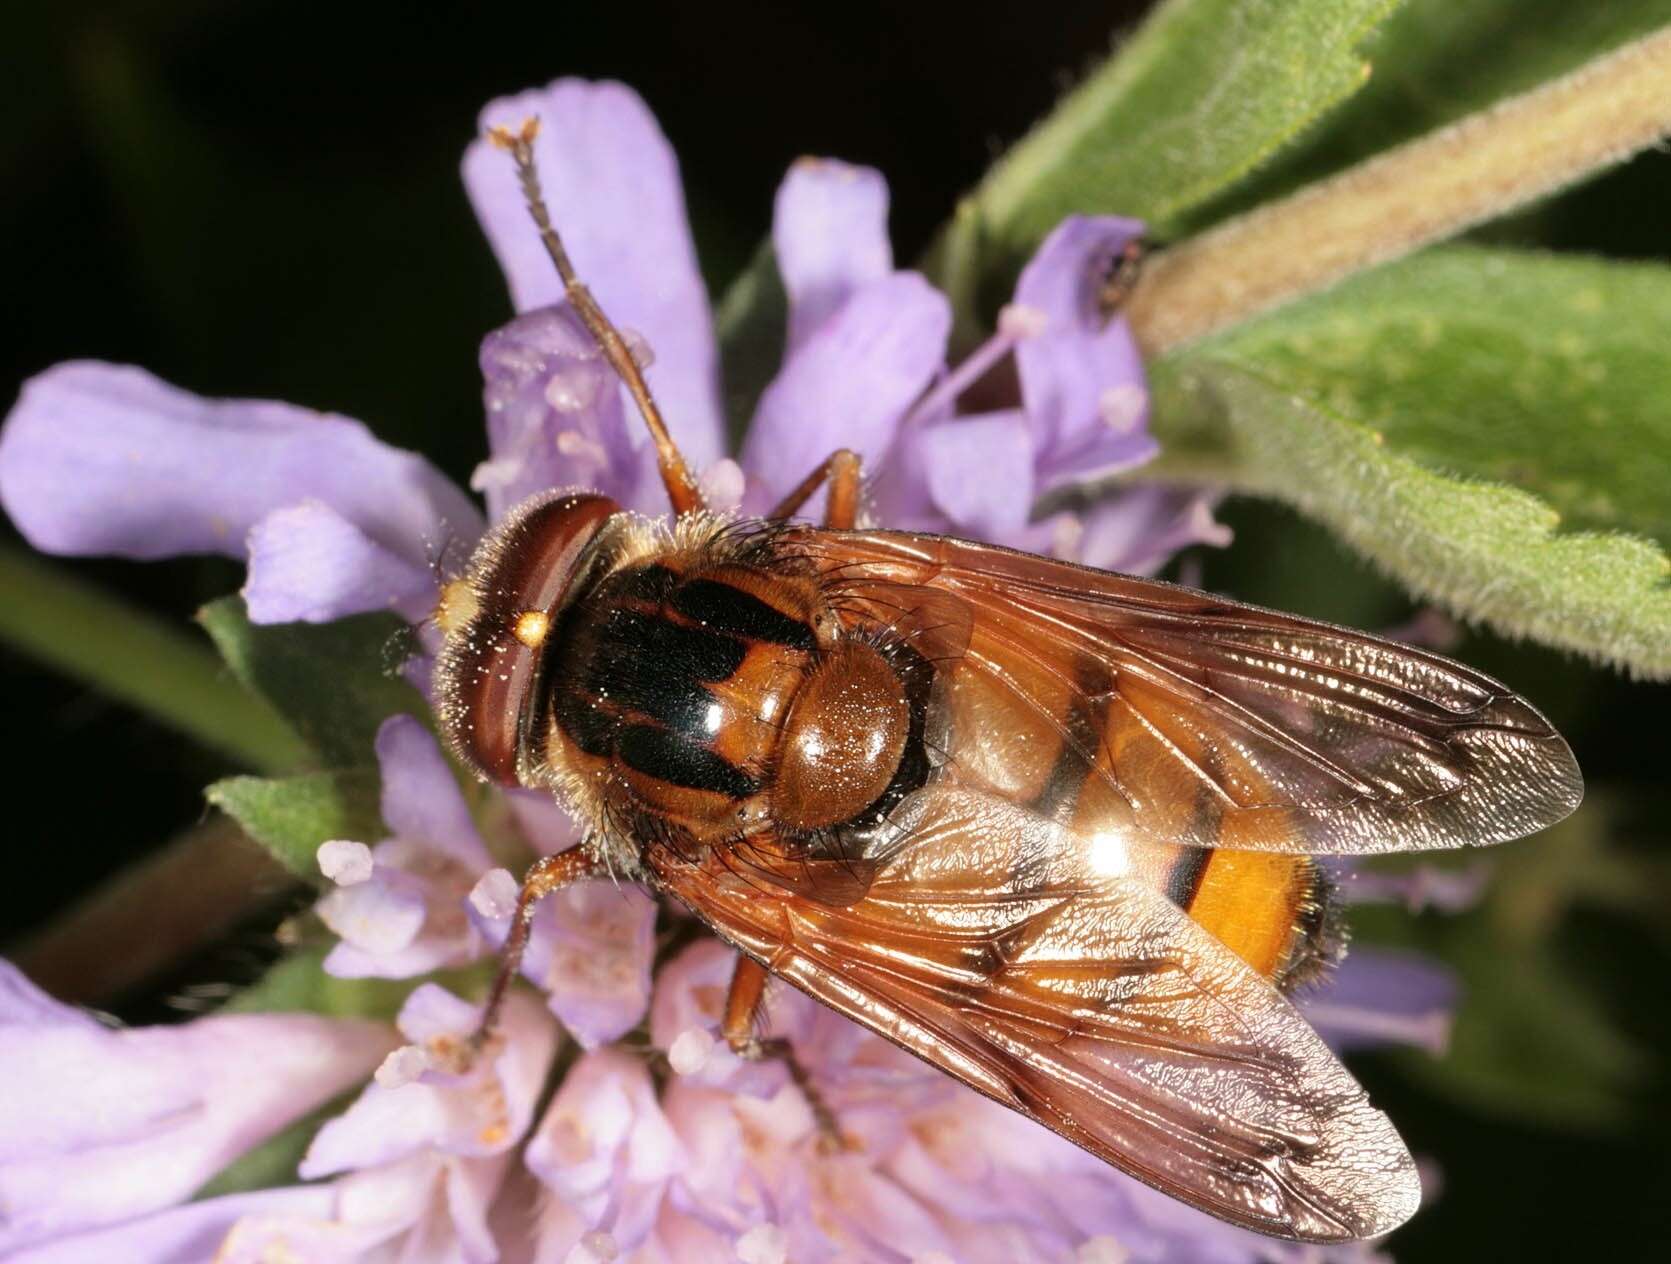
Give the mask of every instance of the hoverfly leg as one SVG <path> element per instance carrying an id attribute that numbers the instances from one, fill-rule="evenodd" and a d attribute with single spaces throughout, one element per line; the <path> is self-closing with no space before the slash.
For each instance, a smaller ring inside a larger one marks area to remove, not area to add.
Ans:
<path id="1" fill-rule="evenodd" d="M 772 521 L 787 519 L 800 509 L 827 480 L 830 485 L 824 526 L 834 529 L 852 529 L 856 523 L 861 481 L 861 460 L 858 454 L 848 449 L 838 449 L 816 468 L 773 509 L 765 517 Z"/>
<path id="2" fill-rule="evenodd" d="M 745 956 L 739 956 L 728 991 L 722 1025 L 723 1033 L 729 1047 L 738 1057 L 751 1061 L 775 1058 L 783 1061 L 794 1083 L 807 1101 L 820 1135 L 819 1145 L 826 1154 L 847 1148 L 835 1116 L 786 1038 L 761 1038 L 757 1029 L 769 973 L 764 966 Z"/>
<path id="3" fill-rule="evenodd" d="M 656 448 L 659 471 L 675 514 L 681 516 L 707 508 L 697 481 L 673 439 L 630 347 L 578 276 L 551 219 L 543 195 L 532 146 L 539 130 L 539 119 L 530 116 L 517 130 L 497 125 L 486 130 L 489 141 L 509 154 L 514 162 L 527 206 L 544 246 L 562 280 L 569 303 L 627 389 L 649 429 Z"/>
<path id="4" fill-rule="evenodd" d="M 604 874 L 604 866 L 591 856 L 583 843 L 560 853 L 543 857 L 530 867 L 521 885 L 509 933 L 501 951 L 500 962 L 479 1024 L 466 1043 L 466 1057 L 472 1060 L 492 1038 L 510 986 L 516 976 L 529 938 L 532 920 L 541 899 L 576 882 Z"/>

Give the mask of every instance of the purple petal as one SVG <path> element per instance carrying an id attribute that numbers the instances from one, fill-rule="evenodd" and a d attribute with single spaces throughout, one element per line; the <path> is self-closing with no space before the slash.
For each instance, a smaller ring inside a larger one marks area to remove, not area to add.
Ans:
<path id="1" fill-rule="evenodd" d="M 248 535 L 249 567 L 243 594 L 252 623 L 267 624 L 300 621 L 319 623 L 366 611 L 393 610 L 415 622 L 434 609 L 437 585 L 432 570 L 395 554 L 370 538 L 360 528 L 322 502 L 312 501 L 272 512 L 256 524 Z"/>
<path id="2" fill-rule="evenodd" d="M 634 502 L 646 474 L 648 434 L 639 417 L 630 415 L 613 370 L 604 362 L 596 344 L 566 305 L 533 309 L 485 337 L 480 352 L 491 459 L 478 468 L 471 482 L 487 497 L 490 513 L 496 520 L 527 497 L 557 487 L 578 486 L 602 492 L 627 505 Z"/>
<path id="3" fill-rule="evenodd" d="M 657 970 L 650 1014 L 651 1043 L 666 1053 L 687 1032 L 719 1033 L 725 997 L 737 959 L 736 952 L 717 940 L 703 939 L 689 946 Z M 738 1059 L 719 1039 L 700 1068 L 689 1076 L 694 1082 L 711 1085 L 730 1083 L 740 1071 L 758 1070 L 764 1063 L 750 1067 Z M 771 1087 L 775 1089 L 780 1080 L 772 1076 Z"/>
<path id="4" fill-rule="evenodd" d="M 522 836 L 540 855 L 551 855 L 568 849 L 579 841 L 584 831 L 581 823 L 546 790 L 508 789 L 504 794 Z"/>
<path id="5" fill-rule="evenodd" d="M 589 1048 L 615 1039 L 635 1027 L 646 1013 L 650 997 L 657 905 L 639 888 L 602 882 L 577 884 L 546 901 L 549 909 L 538 916 L 524 970 L 547 990 L 550 1007 L 582 1045 Z"/>
<path id="6" fill-rule="evenodd" d="M 1179 550 L 1199 544 L 1223 547 L 1230 543 L 1231 531 L 1213 518 L 1212 510 L 1222 493 L 1146 484 L 1120 490 L 1098 500 L 1082 514 L 1060 514 L 1051 520 L 1051 541 L 1047 551 L 1056 556 L 1100 569 L 1149 576 L 1162 568 Z"/>
<path id="7" fill-rule="evenodd" d="M 1398 872 L 1371 869 L 1348 872 L 1340 881 L 1347 901 L 1356 903 L 1389 902 L 1401 904 L 1412 914 L 1432 909 L 1448 913 L 1462 912 L 1476 905 L 1484 894 L 1494 868 L 1491 860 L 1482 858 L 1460 867 L 1422 863 Z"/>
<path id="8" fill-rule="evenodd" d="M 885 179 L 873 169 L 827 159 L 804 158 L 792 165 L 776 195 L 772 233 L 775 257 L 790 303 L 788 343 L 791 350 L 800 345 L 860 287 L 890 274 L 894 263 L 887 231 L 888 191 Z"/>
<path id="9" fill-rule="evenodd" d="M 863 286 L 801 346 L 793 351 L 763 394 L 745 443 L 743 463 L 751 478 L 750 494 L 782 496 L 838 447 L 852 448 L 873 468 L 891 442 L 901 418 L 942 366 L 951 313 L 945 298 L 918 274 L 901 272 Z"/>
<path id="10" fill-rule="evenodd" d="M 1300 998 L 1300 1009 L 1336 1050 L 1372 1047 L 1389 1043 L 1413 1044 L 1439 1056 L 1447 1048 L 1452 1018 L 1460 991 L 1456 976 L 1438 962 L 1417 953 L 1358 946 L 1317 990 Z"/>
<path id="11" fill-rule="evenodd" d="M 227 1196 L 180 1206 L 109 1227 L 62 1237 L 7 1255 L 8 1264 L 87 1264 L 91 1261 L 120 1261 L 124 1264 L 177 1264 L 181 1261 L 214 1260 L 219 1264 L 238 1264 L 249 1257 L 221 1253 L 220 1248 L 236 1225 L 247 1217 L 258 1220 L 277 1219 L 289 1225 L 329 1216 L 335 1193 L 327 1186 L 295 1186 Z M 320 1264 L 331 1264 L 356 1257 L 310 1250 L 305 1257 Z"/>
<path id="12" fill-rule="evenodd" d="M 0 1250 L 147 1213 L 183 1199 L 232 1160 L 363 1077 L 393 1044 L 391 1031 L 381 1024 L 304 1015 L 223 1015 L 171 1027 L 109 1030 L 76 1016 L 52 1017 L 47 1001 L 29 1005 L 49 1021 L 6 1026 L 0 1041 L 0 1073 L 9 1089 L 0 1101 L 0 1204 L 9 1210 L 0 1233 Z M 29 984 L 7 965 L 9 991 L 27 991 Z"/>
<path id="13" fill-rule="evenodd" d="M 566 1214 L 543 1219 L 540 1258 L 562 1259 L 587 1232 L 607 1232 L 622 1252 L 632 1251 L 650 1235 L 660 1210 L 665 1182 L 683 1166 L 684 1154 L 660 1106 L 644 1061 L 614 1048 L 587 1054 L 570 1070 L 526 1149 L 527 1163 Z"/>
<path id="14" fill-rule="evenodd" d="M 508 999 L 499 1031 L 504 1041 L 497 1056 L 485 1053 L 467 1074 L 439 1084 L 417 1079 L 389 1088 L 373 1081 L 345 1114 L 327 1122 L 315 1137 L 299 1170 L 304 1180 L 395 1161 L 432 1147 L 453 1156 L 474 1157 L 503 1153 L 525 1133 L 557 1043 L 557 1031 L 548 1014 L 532 998 L 514 992 Z M 474 1027 L 478 1010 L 470 1006 L 447 1006 L 432 994 L 444 991 L 432 983 L 418 987 L 403 1009 L 402 1028 L 425 1033 L 423 1048 L 456 1047 Z"/>
<path id="15" fill-rule="evenodd" d="M 402 714 L 391 717 L 380 726 L 375 745 L 382 778 L 381 810 L 384 821 L 397 836 L 430 846 L 477 873 L 491 867 L 492 860 L 475 826 L 455 776 L 432 734 L 414 717 Z"/>
<path id="16" fill-rule="evenodd" d="M 544 899 L 538 908 L 522 964 L 522 973 L 545 992 L 551 1009 L 584 1048 L 591 1049 L 620 1037 L 641 1022 L 649 1003 L 657 905 L 638 888 L 602 881 L 577 883 Z M 509 916 L 491 920 L 477 912 L 476 922 L 493 943 L 502 944 L 509 930 Z"/>
<path id="17" fill-rule="evenodd" d="M 245 554 L 247 533 L 272 511 L 312 500 L 328 505 L 381 548 L 417 567 L 426 567 L 427 550 L 449 533 L 475 538 L 481 518 L 462 492 L 419 456 L 383 445 L 358 421 L 275 402 L 200 399 L 135 368 L 77 361 L 51 368 L 27 383 L 0 439 L 0 498 L 30 543 L 48 552 L 154 558 L 186 553 Z"/>
<path id="18" fill-rule="evenodd" d="M 922 428 L 915 440 L 921 445 L 929 498 L 959 529 L 957 533 L 997 541 L 1026 524 L 1034 500 L 1031 473 L 1032 444 L 1025 416 L 1017 411 L 958 418 Z"/>
<path id="19" fill-rule="evenodd" d="M 381 962 L 390 955 L 400 953 L 414 943 L 427 916 L 427 902 L 415 882 L 390 880 L 404 876 L 385 873 L 362 883 L 330 890 L 319 902 L 316 910 L 326 925 L 344 941 L 337 948 L 350 947 Z M 359 977 L 361 972 L 341 973 L 342 962 L 331 963 L 329 972 L 340 977 Z M 367 973 L 383 974 L 381 969 Z"/>
<path id="20" fill-rule="evenodd" d="M 1096 288 L 1109 260 L 1143 229 L 1138 221 L 1109 217 L 1069 216 L 1045 241 L 1021 274 L 1014 298 L 1018 306 L 1044 315 L 1044 329 L 1019 343 L 1016 354 L 1024 405 L 1034 425 L 1040 495 L 1064 485 L 1090 480 L 1147 461 L 1158 449 L 1146 431 L 1147 401 L 1141 357 L 1123 318 L 1104 324 L 1096 309 Z"/>
<path id="21" fill-rule="evenodd" d="M 482 112 L 480 124 L 518 127 L 532 115 L 542 119 L 535 149 L 548 205 L 578 272 L 615 324 L 643 336 L 655 356 L 646 375 L 688 460 L 701 467 L 723 454 L 723 420 L 718 387 L 718 361 L 707 297 L 689 232 L 676 157 L 643 101 L 623 84 L 564 79 L 539 89 L 492 101 Z M 512 164 L 503 152 L 479 139 L 466 151 L 462 173 L 472 204 L 507 277 L 518 312 L 549 305 L 563 298 L 562 286 L 529 219 Z"/>
<path id="22" fill-rule="evenodd" d="M 19 968 L 0 957 L 0 1033 L 9 1028 L 24 1029 L 34 1027 L 79 1028 L 92 1033 L 102 1033 L 110 1030 L 88 1014 L 58 1001 L 40 989 Z M 5 1136 L 0 1132 L 0 1147 L 4 1146 Z M 0 1039 L 0 1051 L 5 1043 Z"/>

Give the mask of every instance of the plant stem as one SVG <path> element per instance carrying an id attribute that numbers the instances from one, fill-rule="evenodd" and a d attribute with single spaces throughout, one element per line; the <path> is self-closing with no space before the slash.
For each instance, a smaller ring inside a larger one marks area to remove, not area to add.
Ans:
<path id="1" fill-rule="evenodd" d="M 43 989 L 70 1003 L 101 1004 L 116 999 L 214 942 L 258 906 L 291 890 L 296 880 L 226 817 L 216 816 L 171 841 L 156 853 L 119 872 L 7 954 Z"/>
<path id="2" fill-rule="evenodd" d="M 274 710 L 238 685 L 209 647 L 168 624 L 103 593 L 21 551 L 0 547 L 0 641 L 135 707 L 249 767 L 265 771 L 291 770 L 306 759 L 306 748 Z"/>
<path id="3" fill-rule="evenodd" d="M 1671 26 L 1597 59 L 1558 79 L 1393 149 L 1187 241 L 1151 260 L 1125 311 L 1145 352 L 1154 355 L 1331 285 L 1353 273 L 1384 263 L 1538 199 L 1654 144 L 1671 132 Z"/>

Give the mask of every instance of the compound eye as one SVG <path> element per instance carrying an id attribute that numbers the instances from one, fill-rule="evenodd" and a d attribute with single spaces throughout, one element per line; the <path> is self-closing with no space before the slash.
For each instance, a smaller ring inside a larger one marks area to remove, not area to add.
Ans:
<path id="1" fill-rule="evenodd" d="M 441 728 L 455 752 L 487 779 L 507 786 L 519 785 L 518 767 L 547 640 L 584 551 L 618 506 L 605 496 L 561 495 L 536 498 L 515 509 L 478 547 L 465 576 L 468 598 L 448 584 L 437 620 L 446 635 L 436 669 L 436 690 Z"/>

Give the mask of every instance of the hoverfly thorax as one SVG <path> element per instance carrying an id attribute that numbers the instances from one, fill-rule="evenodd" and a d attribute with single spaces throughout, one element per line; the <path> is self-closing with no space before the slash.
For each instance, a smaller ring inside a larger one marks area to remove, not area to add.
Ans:
<path id="1" fill-rule="evenodd" d="M 779 843 L 812 854 L 875 821 L 928 771 L 924 746 L 931 673 L 906 635 L 853 637 L 833 608 L 830 588 L 783 530 L 739 531 L 708 515 L 693 515 L 670 529 L 626 513 L 602 496 L 557 494 L 521 506 L 481 544 L 463 577 L 446 586 L 438 619 L 446 638 L 437 671 L 442 726 L 458 754 L 490 781 L 555 791 L 591 825 L 598 844 L 631 873 L 641 868 L 635 851 L 648 839 L 669 839 L 679 848 L 725 846 L 769 831 Z"/>

